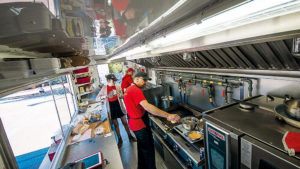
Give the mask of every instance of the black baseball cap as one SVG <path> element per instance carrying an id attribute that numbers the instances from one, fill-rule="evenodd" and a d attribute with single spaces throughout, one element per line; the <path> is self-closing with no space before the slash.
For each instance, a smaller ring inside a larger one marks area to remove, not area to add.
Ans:
<path id="1" fill-rule="evenodd" d="M 117 81 L 117 79 L 115 75 L 113 74 L 109 74 L 105 76 L 107 79 L 108 80 L 112 80 Z"/>
<path id="2" fill-rule="evenodd" d="M 134 77 L 139 77 L 143 78 L 143 80 L 147 81 L 152 79 L 148 77 L 147 73 L 143 72 L 139 72 L 137 73 L 136 73 Z"/>

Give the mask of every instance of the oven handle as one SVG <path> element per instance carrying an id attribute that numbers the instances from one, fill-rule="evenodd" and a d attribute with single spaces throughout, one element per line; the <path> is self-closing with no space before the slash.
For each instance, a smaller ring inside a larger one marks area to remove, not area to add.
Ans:
<path id="1" fill-rule="evenodd" d="M 165 144 L 163 139 L 161 138 L 160 137 L 156 132 L 157 131 L 152 130 L 152 131 L 154 135 L 169 152 L 175 159 L 180 165 L 182 168 L 187 169 L 189 169 L 183 164 L 182 164 L 181 160 L 177 157 L 175 153 Z"/>

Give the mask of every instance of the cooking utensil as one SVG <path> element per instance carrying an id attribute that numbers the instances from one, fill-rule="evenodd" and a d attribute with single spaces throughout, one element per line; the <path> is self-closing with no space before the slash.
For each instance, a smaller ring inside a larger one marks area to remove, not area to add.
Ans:
<path id="1" fill-rule="evenodd" d="M 300 120 L 299 122 L 296 118 L 290 117 L 288 113 L 287 112 L 286 107 L 287 109 L 286 105 L 282 104 L 278 105 L 277 105 L 274 110 L 275 110 L 276 116 L 278 119 L 283 120 L 287 123 L 295 127 L 300 128 Z"/>
<path id="2" fill-rule="evenodd" d="M 181 119 L 182 125 L 186 130 L 191 130 L 195 129 L 195 128 L 200 122 L 196 117 L 188 116 L 189 117 L 185 117 Z"/>
<path id="3" fill-rule="evenodd" d="M 286 107 L 286 112 L 291 116 L 297 119 L 298 120 L 300 120 L 300 99 L 291 99 L 293 100 L 288 100 L 284 102 L 284 104 Z"/>

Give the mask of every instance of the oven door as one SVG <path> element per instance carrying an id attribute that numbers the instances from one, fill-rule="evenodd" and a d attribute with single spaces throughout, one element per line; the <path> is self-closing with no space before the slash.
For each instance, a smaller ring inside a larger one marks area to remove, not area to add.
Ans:
<path id="1" fill-rule="evenodd" d="M 157 152 L 161 155 L 162 159 L 165 161 L 165 165 L 169 168 L 174 169 L 187 169 L 181 161 L 176 155 L 168 146 L 164 141 L 162 137 L 156 132 L 158 131 L 153 130 L 153 134 L 155 147 Z"/>
<path id="2" fill-rule="evenodd" d="M 209 121 L 205 121 L 205 133 L 206 149 L 207 165 L 209 169 L 229 169 L 229 136 L 230 132 Z"/>
<path id="3" fill-rule="evenodd" d="M 270 146 L 259 141 L 248 136 L 243 136 L 241 139 L 241 165 L 240 169 L 299 169 L 300 167 L 300 160 L 294 157 L 287 156 L 289 155 Z"/>

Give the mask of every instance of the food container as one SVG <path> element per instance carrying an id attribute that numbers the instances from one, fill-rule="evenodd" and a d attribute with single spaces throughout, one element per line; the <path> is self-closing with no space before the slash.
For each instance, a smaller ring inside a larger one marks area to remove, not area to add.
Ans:
<path id="1" fill-rule="evenodd" d="M 161 97 L 162 101 L 164 110 L 165 109 L 169 108 L 172 104 L 174 99 L 172 96 L 163 96 Z"/>
<path id="2" fill-rule="evenodd" d="M 200 122 L 196 117 L 188 116 L 190 117 L 185 117 L 181 119 L 181 122 L 183 126 L 186 130 L 194 130 L 195 128 Z"/>
<path id="3" fill-rule="evenodd" d="M 57 58 L 37 58 L 35 59 L 30 59 L 31 68 L 35 71 L 36 75 L 37 74 L 45 73 L 57 70 L 61 68 L 60 60 Z"/>
<path id="4" fill-rule="evenodd" d="M 91 77 L 90 76 L 88 77 L 82 78 L 78 78 L 77 80 L 77 84 L 79 84 L 90 83 L 91 81 Z"/>
<path id="5" fill-rule="evenodd" d="M 74 74 L 84 73 L 89 71 L 89 67 L 85 67 L 87 68 L 78 69 L 73 71 Z"/>

